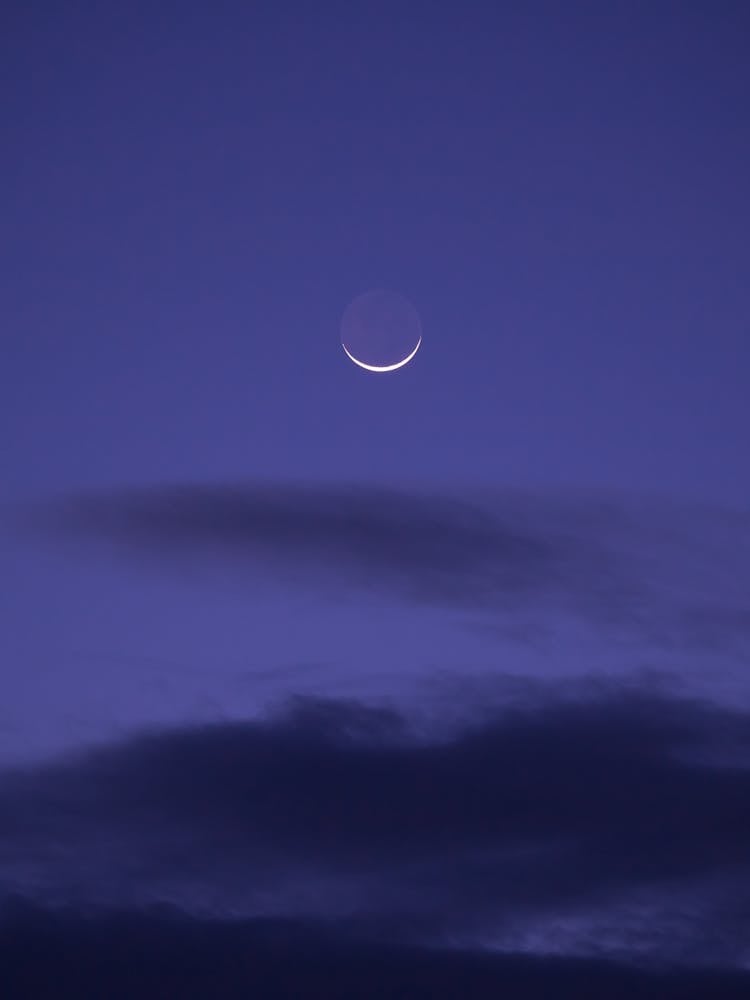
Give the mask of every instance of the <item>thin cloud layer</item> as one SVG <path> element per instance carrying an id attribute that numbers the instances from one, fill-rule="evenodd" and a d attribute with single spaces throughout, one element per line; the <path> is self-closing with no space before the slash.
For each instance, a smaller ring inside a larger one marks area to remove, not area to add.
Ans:
<path id="1" fill-rule="evenodd" d="M 9 893 L 49 906 L 138 908 L 163 902 L 197 918 L 291 918 L 324 922 L 343 919 L 362 935 L 402 946 L 461 944 L 539 953 L 657 959 L 669 963 L 738 967 L 748 963 L 747 936 L 750 890 L 750 717 L 687 701 L 623 692 L 596 699 L 561 702 L 533 697 L 442 736 L 414 733 L 405 717 L 351 703 L 299 701 L 285 714 L 260 722 L 155 732 L 43 767 L 5 773 L 0 782 L 0 882 Z"/>
<path id="2" fill-rule="evenodd" d="M 623 631 L 660 646 L 745 653 L 750 649 L 750 522 L 740 514 L 643 504 L 639 506 L 551 497 L 502 496 L 480 500 L 366 488 L 220 485 L 158 488 L 72 498 L 47 511 L 42 522 L 64 536 L 115 542 L 129 552 L 181 567 L 221 564 L 240 568 L 260 580 L 281 572 L 313 587 L 368 588 L 403 599 L 476 610 L 511 624 L 522 611 L 528 628 L 549 613 L 571 615 L 596 627 Z"/>
<path id="3" fill-rule="evenodd" d="M 499 590 L 510 593 L 539 586 L 539 581 L 564 554 L 555 544 L 461 500 L 362 488 L 318 489 L 299 487 L 210 487 L 190 486 L 76 498 L 59 506 L 51 521 L 64 530 L 123 543 L 134 551 L 166 559 L 208 555 L 254 568 L 287 565 L 346 576 L 346 583 L 393 588 L 420 600 L 476 602 Z"/>

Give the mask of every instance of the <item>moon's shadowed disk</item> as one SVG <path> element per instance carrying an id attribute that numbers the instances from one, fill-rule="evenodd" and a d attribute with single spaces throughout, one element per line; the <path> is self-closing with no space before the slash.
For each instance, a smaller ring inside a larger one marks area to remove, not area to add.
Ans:
<path id="1" fill-rule="evenodd" d="M 360 295 L 350 302 L 344 312 L 341 323 L 341 343 L 348 357 L 356 364 L 371 371 L 382 372 L 393 371 L 408 363 L 415 355 L 421 343 L 421 325 L 419 316 L 413 304 L 401 294 L 386 290 L 373 290 Z"/>

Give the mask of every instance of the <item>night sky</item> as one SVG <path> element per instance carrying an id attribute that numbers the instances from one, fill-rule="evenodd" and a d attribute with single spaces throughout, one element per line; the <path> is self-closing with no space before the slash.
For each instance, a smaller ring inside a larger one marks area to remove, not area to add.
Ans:
<path id="1" fill-rule="evenodd" d="M 0 996 L 483 997 L 740 997 L 750 991 L 750 8 L 738 0 L 532 0 L 522 3 L 73 3 L 11 3 L 0 17 L 0 855 Z M 404 369 L 379 375 L 356 368 L 341 349 L 340 320 L 352 299 L 389 288 L 415 305 L 423 344 Z"/>

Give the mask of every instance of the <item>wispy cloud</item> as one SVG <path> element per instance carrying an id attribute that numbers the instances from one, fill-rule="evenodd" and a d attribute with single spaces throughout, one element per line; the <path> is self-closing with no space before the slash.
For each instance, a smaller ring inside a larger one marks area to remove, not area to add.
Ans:
<path id="1" fill-rule="evenodd" d="M 658 645 L 708 650 L 747 651 L 750 641 L 750 518 L 731 513 L 554 497 L 497 496 L 490 500 L 360 487 L 185 485 L 71 498 L 46 510 L 39 522 L 70 538 L 106 540 L 148 559 L 184 566 L 229 565 L 259 577 L 288 572 L 312 586 L 372 588 L 408 600 L 473 609 L 511 624 L 522 611 L 529 629 L 549 611 L 573 616 L 599 628 L 623 630 Z"/>

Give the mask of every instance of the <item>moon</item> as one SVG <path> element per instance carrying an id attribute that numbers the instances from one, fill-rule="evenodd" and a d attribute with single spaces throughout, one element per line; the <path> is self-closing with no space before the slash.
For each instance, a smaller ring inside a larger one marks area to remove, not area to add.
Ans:
<path id="1" fill-rule="evenodd" d="M 367 371 L 375 373 L 386 373 L 395 371 L 405 366 L 415 357 L 422 343 L 422 332 L 420 318 L 413 304 L 400 293 L 380 289 L 364 293 L 351 301 L 345 310 L 341 322 L 341 344 L 346 355 L 354 364 Z"/>
<path id="2" fill-rule="evenodd" d="M 421 335 L 419 340 L 411 353 L 401 360 L 393 364 L 380 366 L 368 364 L 358 359 L 352 355 L 344 343 L 342 341 L 342 346 L 346 354 L 353 363 L 368 371 L 379 373 L 391 372 L 400 369 L 411 361 L 416 354 L 421 344 L 422 340 Z"/>

